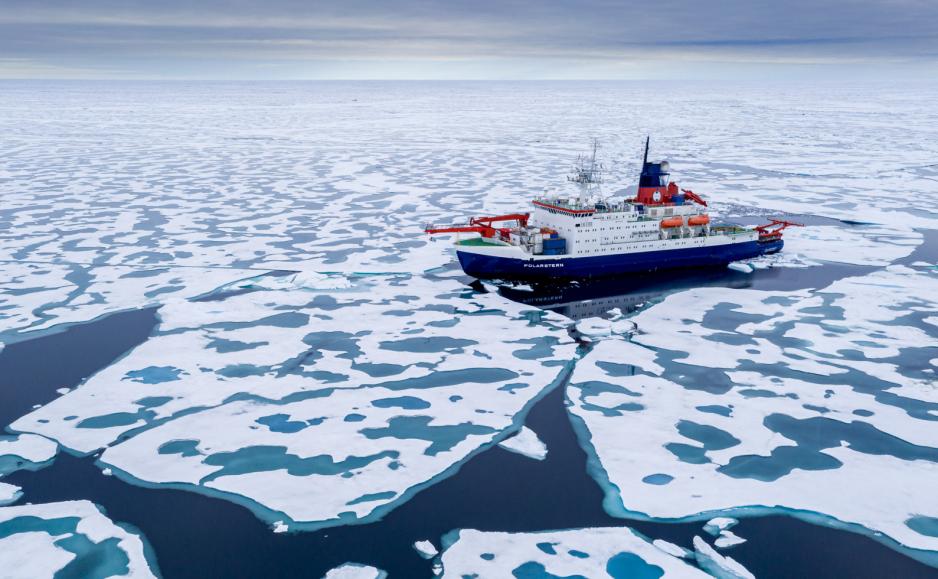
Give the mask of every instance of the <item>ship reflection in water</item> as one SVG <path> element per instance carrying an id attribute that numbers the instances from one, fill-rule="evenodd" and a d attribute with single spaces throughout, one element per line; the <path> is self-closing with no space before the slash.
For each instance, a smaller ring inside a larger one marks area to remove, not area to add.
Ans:
<path id="1" fill-rule="evenodd" d="M 698 287 L 748 288 L 753 286 L 753 274 L 745 274 L 724 268 L 656 272 L 590 280 L 584 280 L 561 285 L 500 285 L 498 291 L 502 296 L 517 302 L 556 312 L 575 320 L 593 317 L 607 317 L 609 311 L 618 308 L 624 315 L 632 312 L 651 302 L 657 302 L 672 293 Z"/>
<path id="2" fill-rule="evenodd" d="M 806 267 L 780 267 L 758 268 L 750 273 L 743 273 L 724 267 L 680 269 L 578 281 L 564 284 L 499 285 L 498 292 L 503 296 L 514 301 L 559 313 L 575 320 L 591 317 L 609 317 L 609 310 L 617 308 L 626 315 L 648 304 L 660 301 L 670 294 L 701 287 L 721 287 L 731 289 L 753 289 L 769 291 L 790 291 L 812 288 L 823 288 L 837 280 L 852 276 L 862 276 L 874 271 L 876 267 L 829 263 L 820 266 Z"/>

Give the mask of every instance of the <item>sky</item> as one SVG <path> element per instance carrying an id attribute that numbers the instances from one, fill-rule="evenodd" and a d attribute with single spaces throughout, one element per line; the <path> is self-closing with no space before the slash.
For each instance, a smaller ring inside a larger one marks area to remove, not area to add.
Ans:
<path id="1" fill-rule="evenodd" d="M 938 77 L 938 0 L 662 0 L 641 2 L 630 0 L 334 0 L 330 2 L 290 0 L 0 0 L 0 78 L 159 79 L 640 79 L 682 80 L 695 79 L 847 79 L 904 81 Z"/>

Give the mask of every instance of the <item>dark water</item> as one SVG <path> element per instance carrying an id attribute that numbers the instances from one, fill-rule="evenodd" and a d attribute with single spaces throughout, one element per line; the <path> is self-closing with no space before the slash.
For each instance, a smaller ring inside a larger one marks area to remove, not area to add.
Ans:
<path id="1" fill-rule="evenodd" d="M 648 273 L 601 279 L 577 284 L 534 286 L 530 291 L 509 286 L 499 287 L 499 293 L 506 298 L 532 306 L 555 311 L 576 320 L 588 317 L 606 317 L 609 310 L 616 307 L 626 314 L 678 291 L 703 287 L 721 287 L 737 289 L 754 289 L 772 291 L 789 291 L 811 288 L 820 288 L 847 277 L 864 275 L 880 268 L 839 264 L 826 264 L 807 268 L 774 268 L 758 270 L 751 273 L 742 273 L 722 267 L 685 269 L 667 272 Z"/>
<path id="2" fill-rule="evenodd" d="M 508 531 L 529 531 L 597 526 L 630 526 L 652 538 L 661 538 L 689 548 L 694 535 L 702 534 L 702 522 L 673 524 L 623 520 L 610 517 L 601 509 L 602 491 L 586 472 L 586 455 L 577 442 L 565 409 L 562 384 L 533 407 L 525 421 L 549 447 L 548 459 L 536 461 L 493 447 L 467 461 L 454 476 L 429 487 L 376 523 L 277 536 L 245 508 L 226 501 L 180 490 L 142 488 L 102 475 L 91 457 L 59 456 L 51 467 L 35 472 L 21 471 L 4 479 L 23 488 L 26 502 L 45 502 L 85 498 L 102 505 L 113 520 L 138 527 L 153 547 L 161 573 L 167 578 L 318 576 L 347 560 L 370 564 L 388 571 L 393 578 L 432 577 L 430 563 L 420 558 L 411 546 L 416 540 L 429 539 L 438 545 L 440 536 L 455 528 Z M 938 571 L 900 554 L 865 536 L 811 524 L 782 515 L 744 518 L 734 530 L 749 541 L 727 552 L 761 578 L 804 577 L 938 577 Z M 119 314 L 11 346 L 0 354 L 0 424 L 7 424 L 33 407 L 53 399 L 56 388 L 74 385 L 146 339 L 155 323 L 154 309 Z M 653 294 L 669 287 L 666 277 L 656 290 L 654 280 L 640 290 Z M 758 275 L 748 281 L 759 284 Z"/>
<path id="3" fill-rule="evenodd" d="M 917 230 L 923 237 L 923 243 L 919 244 L 913 252 L 905 258 L 895 261 L 899 264 L 908 265 L 918 262 L 927 262 L 933 267 L 938 267 L 938 231 L 934 230 Z"/>
<path id="4" fill-rule="evenodd" d="M 156 322 L 155 309 L 149 308 L 112 314 L 92 322 L 71 326 L 59 332 L 48 333 L 34 339 L 8 344 L 0 353 L 0 424 L 4 427 L 32 410 L 33 405 L 45 405 L 60 395 L 55 390 L 65 387 L 75 387 L 85 379 L 106 366 L 137 345 L 145 341 Z"/>

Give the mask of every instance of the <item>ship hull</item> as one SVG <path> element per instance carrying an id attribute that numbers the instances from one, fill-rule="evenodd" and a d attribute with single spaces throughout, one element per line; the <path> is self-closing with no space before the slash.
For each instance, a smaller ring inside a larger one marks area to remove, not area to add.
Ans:
<path id="1" fill-rule="evenodd" d="M 709 246 L 628 253 L 587 257 L 559 257 L 555 259 L 529 259 L 489 255 L 457 249 L 457 256 L 465 273 L 476 278 L 544 282 L 560 279 L 580 279 L 620 275 L 628 273 L 654 271 L 694 267 L 713 267 L 781 251 L 784 241 L 777 240 L 768 242 L 753 241 Z"/>

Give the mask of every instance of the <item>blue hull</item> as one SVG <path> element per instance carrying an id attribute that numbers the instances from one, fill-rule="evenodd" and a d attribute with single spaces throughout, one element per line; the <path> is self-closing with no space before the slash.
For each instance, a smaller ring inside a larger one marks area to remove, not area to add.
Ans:
<path id="1" fill-rule="evenodd" d="M 558 279 L 577 279 L 620 275 L 626 273 L 642 272 L 680 268 L 717 266 L 778 252 L 782 249 L 783 240 L 767 242 L 752 241 L 712 247 L 691 248 L 579 258 L 561 257 L 549 260 L 528 260 L 488 256 L 457 250 L 457 256 L 465 273 L 476 278 L 527 281 L 548 281 Z"/>

